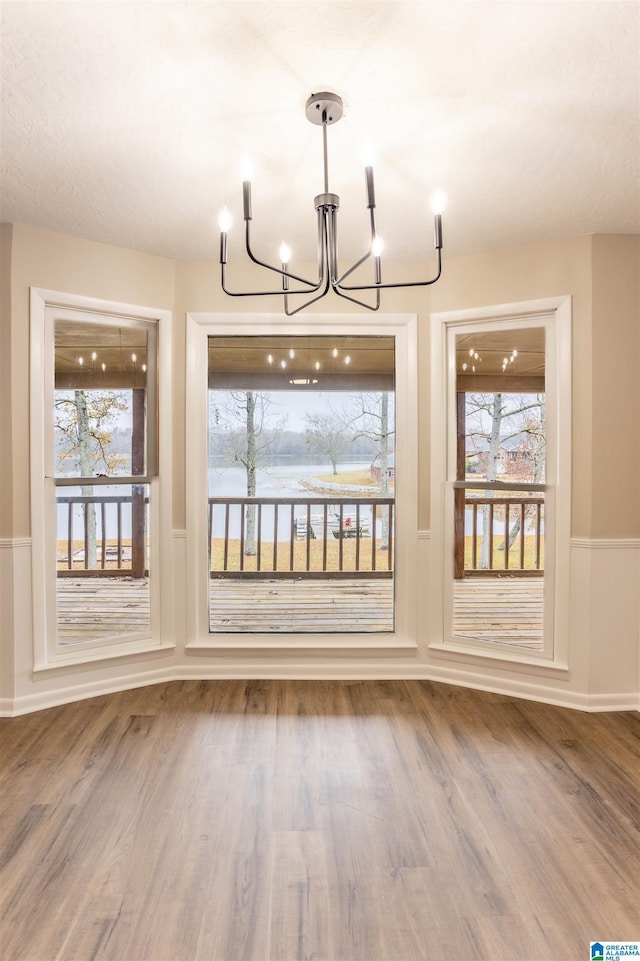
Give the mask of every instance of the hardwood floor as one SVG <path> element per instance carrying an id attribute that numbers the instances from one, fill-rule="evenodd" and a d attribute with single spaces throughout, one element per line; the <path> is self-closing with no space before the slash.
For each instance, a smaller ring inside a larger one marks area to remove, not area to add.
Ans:
<path id="1" fill-rule="evenodd" d="M 636 940 L 640 932 L 640 715 L 586 714 L 426 681 L 228 681 L 170 683 L 98 698 L 0 722 L 2 847 L 0 851 L 3 961 L 421 961 L 580 961 L 589 957 L 589 940 Z"/>

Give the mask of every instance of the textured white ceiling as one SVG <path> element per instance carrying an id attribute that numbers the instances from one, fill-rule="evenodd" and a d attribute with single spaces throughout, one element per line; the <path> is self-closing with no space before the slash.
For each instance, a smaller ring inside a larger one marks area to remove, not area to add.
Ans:
<path id="1" fill-rule="evenodd" d="M 3 2 L 2 12 L 2 218 L 178 258 L 218 258 L 217 212 L 226 202 L 241 224 L 240 160 L 247 154 L 253 161 L 253 207 L 256 247 L 269 259 L 284 238 L 299 256 L 315 251 L 314 195 L 322 191 L 322 133 L 304 118 L 304 102 L 312 91 L 334 90 L 345 98 L 345 117 L 329 130 L 330 189 L 341 195 L 340 236 L 344 255 L 362 253 L 368 234 L 361 152 L 366 143 L 374 146 L 379 228 L 391 257 L 413 259 L 432 251 L 432 230 L 428 199 L 433 188 L 445 188 L 450 200 L 445 216 L 445 254 L 484 250 L 550 238 L 601 232 L 640 232 L 640 31 L 638 2 L 535 2 L 471 0 L 432 2 Z"/>

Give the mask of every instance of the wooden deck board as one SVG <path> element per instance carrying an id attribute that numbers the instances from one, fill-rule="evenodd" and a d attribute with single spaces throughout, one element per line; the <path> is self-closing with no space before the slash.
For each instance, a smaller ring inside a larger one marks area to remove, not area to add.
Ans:
<path id="1" fill-rule="evenodd" d="M 543 577 L 520 578 L 516 577 L 481 577 L 456 581 L 454 589 L 454 634 L 460 637 L 516 646 L 534 650 L 543 649 Z"/>
<path id="2" fill-rule="evenodd" d="M 210 582 L 210 613 L 212 632 L 217 633 L 296 633 L 389 632 L 393 630 L 393 579 L 314 580 L 300 578 L 289 580 L 215 579 Z M 457 636 L 534 649 L 542 648 L 543 608 L 543 578 L 488 578 L 468 578 L 455 584 L 454 632 Z M 57 583 L 58 597 L 58 634 L 60 643 L 64 645 L 122 634 L 139 634 L 150 628 L 149 580 L 128 578 L 60 578 Z"/>
<path id="3" fill-rule="evenodd" d="M 389 632 L 393 630 L 393 580 L 367 579 L 349 580 L 314 580 L 310 579 L 247 581 L 226 579 L 212 582 L 210 593 L 210 625 L 213 633 L 278 633 L 301 632 L 326 633 L 361 632 Z"/>

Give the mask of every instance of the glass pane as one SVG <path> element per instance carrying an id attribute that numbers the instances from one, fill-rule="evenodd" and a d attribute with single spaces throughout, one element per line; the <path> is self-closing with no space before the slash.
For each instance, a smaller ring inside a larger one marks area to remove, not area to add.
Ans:
<path id="1" fill-rule="evenodd" d="M 75 476 L 135 476 L 155 472 L 155 329 L 152 325 L 122 326 L 79 322 L 57 319 L 55 326 L 54 470 L 56 477 Z"/>
<path id="2" fill-rule="evenodd" d="M 386 337 L 276 337 L 209 338 L 209 505 L 210 631 L 215 632 L 377 632 L 393 630 L 393 591 L 395 448 L 394 339 Z"/>
<path id="3" fill-rule="evenodd" d="M 85 485 L 57 488 L 57 595 L 58 641 L 61 646 L 115 638 L 120 640 L 150 633 L 149 561 L 149 485 L 122 485 L 110 486 Z"/>
<path id="4" fill-rule="evenodd" d="M 466 638 L 539 650 L 543 649 L 544 492 L 526 486 L 544 484 L 546 455 L 544 329 L 523 329 L 486 331 L 456 336 L 457 439 L 456 478 L 467 486 L 454 490 L 454 635 Z M 510 490 L 490 487 L 493 481 L 510 484 Z M 483 486 L 473 489 L 474 481 Z"/>

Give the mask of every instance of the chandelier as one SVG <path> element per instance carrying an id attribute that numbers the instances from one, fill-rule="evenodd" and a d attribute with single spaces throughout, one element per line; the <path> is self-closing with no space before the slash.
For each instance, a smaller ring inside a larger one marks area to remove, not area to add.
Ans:
<path id="1" fill-rule="evenodd" d="M 366 197 L 370 223 L 370 246 L 363 256 L 340 275 L 338 265 L 337 214 L 339 207 L 339 196 L 329 191 L 327 137 L 327 128 L 341 119 L 343 112 L 343 100 L 336 94 L 328 91 L 310 95 L 305 106 L 306 117 L 312 123 L 322 127 L 323 147 L 324 191 L 315 197 L 314 204 L 317 215 L 318 277 L 310 280 L 292 272 L 289 268 L 291 250 L 284 242 L 279 249 L 280 267 L 271 265 L 256 257 L 251 247 L 250 228 L 252 217 L 250 179 L 244 179 L 242 186 L 246 253 L 253 263 L 280 276 L 280 289 L 240 292 L 230 290 L 227 285 L 228 234 L 231 224 L 230 213 L 226 207 L 219 217 L 221 279 L 223 292 L 234 297 L 267 296 L 283 296 L 285 313 L 290 316 L 325 296 L 331 289 L 339 296 L 371 310 L 377 310 L 380 305 L 380 293 L 382 289 L 427 286 L 435 283 L 441 275 L 442 226 L 443 194 L 437 193 L 431 202 L 434 215 L 434 243 L 437 261 L 435 274 L 431 279 L 399 283 L 383 283 L 381 261 L 383 242 L 376 229 L 375 216 L 375 196 L 373 170 L 371 166 L 365 166 Z M 373 261 L 373 283 L 350 285 L 344 282 L 371 257 Z M 373 303 L 368 303 L 353 295 L 365 291 L 374 291 Z M 289 298 L 308 297 L 303 303 L 292 306 Z"/>

